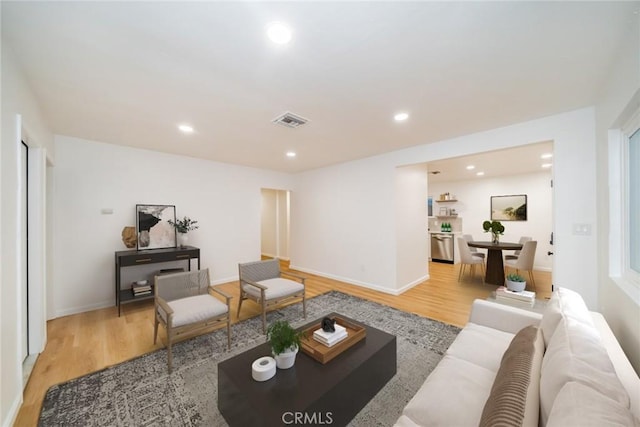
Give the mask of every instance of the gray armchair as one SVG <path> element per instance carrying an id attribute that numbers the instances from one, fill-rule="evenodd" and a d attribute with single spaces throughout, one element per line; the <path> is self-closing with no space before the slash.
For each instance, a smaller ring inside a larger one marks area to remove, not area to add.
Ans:
<path id="1" fill-rule="evenodd" d="M 230 323 L 230 301 L 232 297 L 223 291 L 209 285 L 209 269 L 159 276 L 155 276 L 155 304 L 154 345 L 157 340 L 158 326 L 161 322 L 166 329 L 168 344 L 168 371 L 172 372 L 172 345 L 175 339 L 184 334 L 202 332 L 219 323 L 226 323 L 227 331 L 227 345 L 230 349 L 231 336 Z M 210 291 L 218 293 L 226 300 L 226 304 L 222 302 L 209 293 Z"/>
<path id="2" fill-rule="evenodd" d="M 303 310 L 303 315 L 306 319 L 305 282 L 305 278 L 289 273 L 280 271 L 280 261 L 278 259 L 266 260 L 239 264 L 240 297 L 238 307 L 238 317 L 244 299 L 250 299 L 261 305 L 262 311 L 262 319 L 263 333 L 266 333 L 266 315 L 267 309 L 286 301 L 298 298 L 302 298 Z M 288 279 L 282 276 L 287 276 L 297 280 Z"/>

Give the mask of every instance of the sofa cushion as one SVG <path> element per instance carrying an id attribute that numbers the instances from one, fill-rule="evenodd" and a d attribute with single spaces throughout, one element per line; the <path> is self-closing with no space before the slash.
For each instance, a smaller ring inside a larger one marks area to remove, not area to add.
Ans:
<path id="1" fill-rule="evenodd" d="M 586 305 L 582 297 L 574 291 L 564 288 L 558 288 L 552 295 L 545 308 L 542 319 L 540 323 L 545 343 L 548 346 L 552 336 L 563 315 L 584 323 L 588 325 L 593 326 L 592 318 Z"/>
<path id="2" fill-rule="evenodd" d="M 228 306 L 214 297 L 208 294 L 199 295 L 175 300 L 168 302 L 168 305 L 174 310 L 172 327 L 178 327 L 199 322 L 224 314 L 228 311 Z"/>
<path id="3" fill-rule="evenodd" d="M 398 421 L 396 426 L 410 426 L 409 421 L 421 426 L 441 426 L 445 427 L 458 426 L 475 426 L 480 418 L 484 404 L 488 396 L 495 377 L 495 373 L 485 368 L 447 354 L 443 358 L 427 379 L 420 389 L 403 410 L 403 415 Z"/>
<path id="4" fill-rule="evenodd" d="M 515 335 L 513 334 L 473 323 L 468 323 L 465 327 L 458 335 L 447 351 L 446 353 L 453 356 L 483 367 L 493 372 L 497 372 L 500 366 L 502 356 Z"/>
<path id="5" fill-rule="evenodd" d="M 588 326 L 581 322 L 569 317 L 563 317 L 556 329 L 547 348 L 543 359 L 540 386 L 540 405 L 542 424 L 545 426 L 557 395 L 563 386 L 570 381 L 578 382 L 599 392 L 629 409 L 629 397 L 617 376 L 613 366 L 595 328 Z"/>
<path id="6" fill-rule="evenodd" d="M 299 282 L 283 278 L 274 278 L 257 282 L 258 284 L 266 286 L 268 289 L 264 291 L 266 300 L 278 299 L 289 295 L 301 292 L 304 290 L 304 286 Z M 261 298 L 261 290 L 257 287 L 245 284 L 242 289 L 247 293 L 257 298 Z"/>
<path id="7" fill-rule="evenodd" d="M 581 426 L 586 427 L 617 426 L 624 427 L 633 426 L 640 427 L 640 423 L 632 414 L 630 410 L 614 400 L 583 384 L 571 381 L 565 384 L 556 397 L 548 419 L 547 427 Z"/>
<path id="8" fill-rule="evenodd" d="M 499 425 L 504 427 L 511 426 L 515 427 L 526 426 L 537 427 L 539 416 L 539 378 L 544 350 L 544 344 L 541 331 L 533 326 L 528 326 L 516 334 L 504 354 L 492 388 L 491 393 L 485 404 L 479 426 L 486 427 Z"/>

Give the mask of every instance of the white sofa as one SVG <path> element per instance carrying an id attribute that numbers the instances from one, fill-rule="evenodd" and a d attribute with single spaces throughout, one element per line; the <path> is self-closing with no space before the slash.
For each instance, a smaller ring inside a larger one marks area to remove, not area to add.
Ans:
<path id="1" fill-rule="evenodd" d="M 553 293 L 543 315 L 498 303 L 481 300 L 474 301 L 469 321 L 416 394 L 406 406 L 395 427 L 436 426 L 520 425 L 527 426 L 640 426 L 640 379 L 629 362 L 602 315 L 588 310 L 581 297 L 575 292 L 563 288 Z M 526 369 L 528 384 L 523 391 L 520 409 L 508 393 L 500 395 L 500 391 L 513 386 L 517 373 L 511 366 L 505 366 L 500 370 L 501 364 L 513 359 L 514 350 L 509 351 L 503 363 L 503 355 L 518 332 L 533 324 L 537 329 L 529 328 L 531 355 Z M 515 420 L 500 420 L 495 406 L 502 407 L 503 415 L 519 414 Z"/>

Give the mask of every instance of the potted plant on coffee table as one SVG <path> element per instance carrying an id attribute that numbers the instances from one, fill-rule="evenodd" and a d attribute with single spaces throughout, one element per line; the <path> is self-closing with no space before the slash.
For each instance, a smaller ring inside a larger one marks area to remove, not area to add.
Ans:
<path id="1" fill-rule="evenodd" d="M 521 292 L 525 290 L 526 286 L 526 282 L 524 278 L 518 274 L 511 273 L 507 275 L 506 280 L 506 285 L 507 289 L 516 292 Z"/>
<path id="2" fill-rule="evenodd" d="M 277 368 L 282 369 L 286 369 L 290 368 L 294 365 L 296 356 L 300 346 L 300 341 L 304 333 L 296 331 L 286 320 L 278 320 L 271 324 L 267 330 L 267 336 L 271 343 L 272 350 L 276 363 Z"/>

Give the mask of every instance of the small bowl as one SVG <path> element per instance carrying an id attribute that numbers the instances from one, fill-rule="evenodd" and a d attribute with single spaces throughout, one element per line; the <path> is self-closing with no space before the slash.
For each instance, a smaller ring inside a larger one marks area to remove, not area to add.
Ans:
<path id="1" fill-rule="evenodd" d="M 146 280 L 140 280 L 135 282 L 137 283 L 135 284 L 140 285 L 145 285 L 149 282 Z"/>

